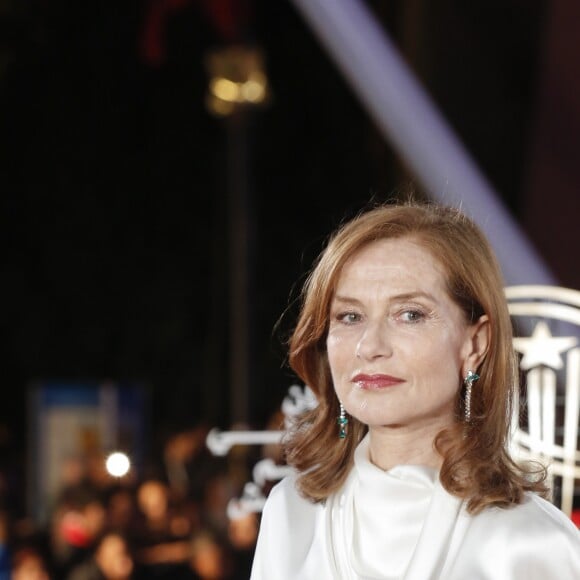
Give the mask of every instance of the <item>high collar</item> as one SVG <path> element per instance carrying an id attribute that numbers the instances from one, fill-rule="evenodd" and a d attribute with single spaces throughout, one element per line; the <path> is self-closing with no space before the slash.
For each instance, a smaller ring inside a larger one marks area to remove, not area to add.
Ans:
<path id="1" fill-rule="evenodd" d="M 385 569 L 389 570 L 389 578 L 402 578 L 416 548 L 431 502 L 435 486 L 438 480 L 438 472 L 433 468 L 416 465 L 400 465 L 385 472 L 370 462 L 369 435 L 367 434 L 357 449 L 354 456 L 356 480 L 352 495 L 353 529 L 351 562 L 357 574 L 362 577 L 375 578 L 386 578 Z"/>

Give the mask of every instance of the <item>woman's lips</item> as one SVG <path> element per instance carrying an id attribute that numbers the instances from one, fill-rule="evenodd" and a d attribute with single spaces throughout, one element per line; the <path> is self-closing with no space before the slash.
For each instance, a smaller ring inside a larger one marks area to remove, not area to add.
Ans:
<path id="1" fill-rule="evenodd" d="M 388 388 L 403 383 L 404 379 L 383 374 L 367 374 L 359 373 L 353 377 L 352 382 L 356 384 L 359 388 L 367 390 L 376 390 Z"/>

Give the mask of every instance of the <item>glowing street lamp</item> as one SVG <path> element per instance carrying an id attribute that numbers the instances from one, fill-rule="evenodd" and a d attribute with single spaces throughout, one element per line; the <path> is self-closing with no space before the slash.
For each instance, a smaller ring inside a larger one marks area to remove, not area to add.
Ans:
<path id="1" fill-rule="evenodd" d="M 264 61 L 262 53 L 258 49 L 236 46 L 212 51 L 207 55 L 205 64 L 210 76 L 209 89 L 206 99 L 206 103 L 210 111 L 217 116 L 227 116 L 241 108 L 249 106 L 260 106 L 267 102 L 269 94 L 267 78 L 264 69 Z"/>

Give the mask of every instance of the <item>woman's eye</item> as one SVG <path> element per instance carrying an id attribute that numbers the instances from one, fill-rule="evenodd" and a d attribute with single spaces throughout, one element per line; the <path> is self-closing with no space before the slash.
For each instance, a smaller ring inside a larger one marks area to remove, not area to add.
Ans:
<path id="1" fill-rule="evenodd" d="M 401 318 L 404 322 L 415 323 L 420 321 L 424 319 L 424 315 L 422 311 L 414 309 L 409 309 L 411 310 L 406 310 L 401 313 Z"/>
<path id="2" fill-rule="evenodd" d="M 359 321 L 361 317 L 358 313 L 352 312 L 344 312 L 337 315 L 337 320 L 346 324 L 353 324 Z"/>

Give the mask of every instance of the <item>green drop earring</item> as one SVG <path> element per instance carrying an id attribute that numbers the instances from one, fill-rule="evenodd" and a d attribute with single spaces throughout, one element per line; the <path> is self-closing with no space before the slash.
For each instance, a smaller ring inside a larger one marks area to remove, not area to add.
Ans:
<path id="1" fill-rule="evenodd" d="M 339 439 L 345 439 L 347 434 L 347 429 L 348 421 L 343 404 L 340 401 L 340 411 L 339 416 L 337 420 L 339 427 Z"/>

